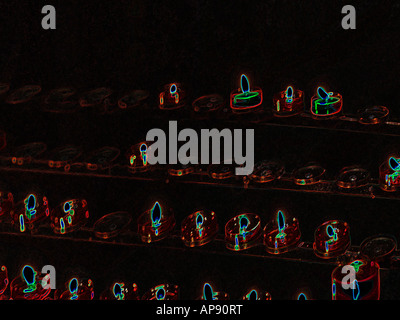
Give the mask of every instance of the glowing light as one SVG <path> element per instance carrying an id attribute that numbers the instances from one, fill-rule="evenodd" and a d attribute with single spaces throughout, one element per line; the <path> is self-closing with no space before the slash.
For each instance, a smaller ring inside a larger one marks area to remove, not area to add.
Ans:
<path id="1" fill-rule="evenodd" d="M 201 236 L 202 238 L 202 233 L 203 229 L 202 227 L 204 220 L 204 218 L 202 214 L 200 213 L 202 212 L 197 212 L 196 215 L 196 229 L 198 230 L 200 238 Z"/>
<path id="2" fill-rule="evenodd" d="M 156 299 L 159 300 L 164 300 L 166 296 L 166 292 L 164 286 L 164 285 L 160 286 L 155 288 L 156 292 Z"/>
<path id="3" fill-rule="evenodd" d="M 158 227 L 162 224 L 160 223 L 162 215 L 162 210 L 160 205 L 158 201 L 157 200 L 151 210 L 151 214 L 152 226 L 155 230 L 155 234 L 158 235 Z"/>
<path id="4" fill-rule="evenodd" d="M 275 236 L 276 240 L 278 238 L 280 239 L 285 238 L 286 234 L 287 233 L 284 233 L 286 227 L 285 222 L 285 217 L 283 212 L 279 210 L 277 216 L 278 229 L 279 233 Z"/>
<path id="5" fill-rule="evenodd" d="M 258 300 L 258 295 L 257 291 L 253 289 L 253 290 L 250 291 L 246 296 L 247 300 Z"/>
<path id="6" fill-rule="evenodd" d="M 19 215 L 20 231 L 23 232 L 25 231 L 25 227 L 24 218 L 23 214 L 21 214 Z"/>
<path id="7" fill-rule="evenodd" d="M 286 102 L 288 103 L 292 103 L 293 99 L 293 88 L 290 86 L 288 86 L 285 92 Z"/>
<path id="8" fill-rule="evenodd" d="M 125 296 L 123 292 L 124 290 L 124 283 L 115 283 L 113 287 L 113 293 L 116 299 L 119 300 L 124 300 Z"/>
<path id="9" fill-rule="evenodd" d="M 76 278 L 72 278 L 69 282 L 68 288 L 71 295 L 70 298 L 70 300 L 76 300 L 78 297 L 78 291 L 79 287 L 78 280 Z"/>
<path id="10" fill-rule="evenodd" d="M 203 299 L 206 300 L 215 300 L 216 293 L 214 292 L 210 284 L 209 283 L 205 283 L 203 289 Z"/>
<path id="11" fill-rule="evenodd" d="M 32 194 L 31 194 L 24 200 L 25 206 L 25 211 L 26 215 L 29 220 L 36 214 L 36 209 L 35 211 L 36 205 L 36 197 Z"/>
<path id="12" fill-rule="evenodd" d="M 259 93 L 257 92 L 251 92 L 250 90 L 250 86 L 249 81 L 246 75 L 242 74 L 241 77 L 240 82 L 241 92 L 243 93 L 235 95 L 234 99 L 234 103 L 238 103 L 237 102 L 238 99 L 243 100 L 248 100 L 253 98 L 259 95 Z"/>
<path id="13" fill-rule="evenodd" d="M 65 225 L 64 220 L 62 217 L 60 220 L 60 225 L 61 231 L 60 231 L 62 234 L 65 233 Z"/>
<path id="14" fill-rule="evenodd" d="M 331 107 L 333 105 L 337 103 L 340 99 L 341 98 L 336 97 L 332 97 L 333 93 L 334 92 L 326 92 L 326 90 L 322 87 L 318 87 L 317 90 L 318 99 L 314 101 L 315 114 L 319 114 L 318 107 L 319 106 L 323 106 L 326 115 L 329 115 L 331 110 L 333 113 L 338 112 L 338 111 Z"/>
<path id="15" fill-rule="evenodd" d="M 363 262 L 359 260 L 356 260 L 354 261 L 349 265 L 353 266 L 356 272 L 357 274 L 359 270 L 359 268 L 363 265 L 365 264 Z"/>
<path id="16" fill-rule="evenodd" d="M 24 293 L 28 293 L 36 290 L 36 274 L 37 274 L 31 266 L 27 265 L 26 264 L 23 268 L 22 272 L 22 276 L 27 285 L 27 288 L 23 290 Z"/>
<path id="17" fill-rule="evenodd" d="M 143 143 L 144 144 L 141 144 L 140 148 L 141 158 L 144 166 L 148 165 L 147 164 L 147 145 Z"/>
<path id="18" fill-rule="evenodd" d="M 360 290 L 358 282 L 356 279 L 354 279 L 353 284 L 353 300 L 358 300 L 358 299 L 360 295 Z"/>
<path id="19" fill-rule="evenodd" d="M 308 300 L 306 295 L 304 293 L 300 293 L 297 298 L 297 300 Z"/>
<path id="20" fill-rule="evenodd" d="M 170 95 L 175 98 L 175 102 L 176 104 L 179 103 L 179 98 L 178 89 L 176 85 L 177 84 L 172 84 L 170 87 Z"/>
<path id="21" fill-rule="evenodd" d="M 338 240 L 337 230 L 339 229 L 332 227 L 332 225 L 327 225 L 326 230 L 327 235 L 331 238 L 329 240 L 325 242 L 325 249 L 327 253 L 329 251 L 329 247 L 330 245 Z"/>

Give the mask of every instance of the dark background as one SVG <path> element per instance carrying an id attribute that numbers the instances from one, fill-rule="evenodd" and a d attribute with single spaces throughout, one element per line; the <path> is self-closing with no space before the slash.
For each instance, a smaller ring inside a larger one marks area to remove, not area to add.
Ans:
<path id="1" fill-rule="evenodd" d="M 340 92 L 344 98 L 344 112 L 351 114 L 361 107 L 383 105 L 388 107 L 393 118 L 399 117 L 398 105 L 400 26 L 400 4 L 396 1 L 376 1 L 352 2 L 357 11 L 357 30 L 343 30 L 341 26 L 341 8 L 348 2 L 311 0 L 223 1 L 62 1 L 42 2 L 17 1 L 0 3 L 0 82 L 10 82 L 12 89 L 27 84 L 41 84 L 44 92 L 68 84 L 82 91 L 106 85 L 116 90 L 147 89 L 155 97 L 161 86 L 172 81 L 182 82 L 190 89 L 191 97 L 216 92 L 226 95 L 236 87 L 240 73 L 248 74 L 252 82 L 263 89 L 265 100 L 270 101 L 274 93 L 292 84 L 306 92 L 309 99 L 318 85 L 322 84 L 332 91 Z M 52 264 L 57 268 L 60 284 L 71 270 L 78 270 L 91 275 L 97 288 L 96 297 L 113 278 L 124 277 L 137 282 L 142 293 L 152 286 L 166 281 L 180 285 L 182 298 L 192 299 L 201 293 L 201 286 L 206 281 L 213 281 L 218 289 L 229 292 L 233 298 L 240 297 L 249 286 L 256 285 L 271 292 L 273 299 L 291 299 L 300 288 L 308 287 L 314 298 L 329 299 L 332 266 L 253 258 L 237 255 L 215 255 L 193 251 L 167 251 L 153 247 L 129 248 L 33 239 L 24 240 L 3 236 L 3 256 L 13 277 L 20 265 L 31 259 L 37 265 Z M 141 182 L 123 182 L 116 180 L 20 174 L 2 173 L 2 178 L 13 192 L 21 196 L 30 188 L 37 185 L 46 190 L 55 203 L 62 201 L 66 194 L 86 197 L 91 205 L 94 219 L 114 210 L 129 210 L 135 218 L 156 194 L 168 198 L 175 208 L 178 222 L 195 208 L 207 205 L 220 214 L 221 226 L 238 211 L 247 210 L 257 212 L 265 222 L 277 206 L 284 204 L 300 219 L 304 241 L 312 241 L 315 228 L 327 219 L 336 218 L 346 220 L 352 228 L 352 243 L 358 246 L 364 238 L 377 233 L 390 233 L 398 236 L 397 201 L 380 200 L 284 192 L 267 192 L 174 184 L 160 185 Z M 360 164 L 370 169 L 373 177 L 377 178 L 377 168 L 387 153 L 398 150 L 398 138 L 394 137 L 292 128 L 265 128 L 256 129 L 257 158 L 271 157 L 284 161 L 290 170 L 309 161 L 318 161 L 327 167 L 332 177 L 342 166 Z M 53 115 L 29 112 L 6 113 L 0 121 L 13 143 L 17 145 L 38 140 L 45 141 L 51 148 L 70 143 L 80 144 L 88 151 L 107 144 L 125 148 L 143 138 L 148 129 L 161 125 L 158 120 L 116 116 L 110 117 L 84 114 L 72 115 Z M 55 6 L 57 14 L 57 30 L 43 30 L 41 26 L 41 7 L 47 3 Z M 396 285 L 397 273 L 384 277 L 383 298 L 400 298 Z"/>

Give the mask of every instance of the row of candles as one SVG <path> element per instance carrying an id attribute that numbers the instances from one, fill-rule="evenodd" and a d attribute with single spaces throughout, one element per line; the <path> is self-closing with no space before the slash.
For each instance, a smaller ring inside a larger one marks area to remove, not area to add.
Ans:
<path id="1" fill-rule="evenodd" d="M 15 205 L 12 193 L 8 192 L 0 192 L 0 220 L 4 223 L 8 223 L 20 232 L 36 231 L 39 227 L 49 223 L 55 234 L 61 235 L 74 232 L 86 225 L 89 219 L 89 207 L 87 201 L 83 199 L 71 199 L 63 202 L 55 208 L 51 210 L 47 197 L 32 193 Z M 298 218 L 291 217 L 282 210 L 278 210 L 275 216 L 262 228 L 260 216 L 253 213 L 242 213 L 233 217 L 225 224 L 224 231 L 226 248 L 235 251 L 242 251 L 259 245 L 262 239 L 267 252 L 271 254 L 282 254 L 295 249 L 300 244 L 301 234 Z M 325 259 L 336 258 L 346 252 L 350 245 L 350 228 L 347 222 L 336 220 L 330 220 L 320 225 L 315 231 L 313 248 L 316 256 Z M 176 224 L 176 220 L 172 208 L 164 207 L 157 200 L 152 207 L 139 215 L 137 219 L 138 234 L 142 242 L 150 243 L 162 240 L 172 235 Z M 219 226 L 215 212 L 208 210 L 198 210 L 185 218 L 181 223 L 181 237 L 185 245 L 189 247 L 203 246 L 216 238 L 219 230 Z M 133 218 L 128 212 L 118 211 L 107 214 L 96 221 L 93 226 L 93 230 L 97 238 L 104 239 L 114 238 L 122 232 L 128 230 Z M 392 251 L 397 247 L 394 243 Z"/>
<path id="2" fill-rule="evenodd" d="M 103 147 L 87 155 L 83 161 L 78 161 L 82 154 L 79 148 L 72 146 L 66 146 L 55 150 L 48 156 L 41 158 L 47 148 L 44 143 L 35 142 L 15 148 L 7 155 L 0 155 L 0 163 L 7 165 L 25 166 L 30 165 L 43 165 L 48 168 L 55 169 L 62 169 L 67 172 L 74 167 L 85 167 L 90 171 L 110 169 L 121 164 L 115 163 L 120 154 L 120 150 L 112 147 Z M 148 159 L 148 142 L 140 142 L 128 148 L 125 154 L 125 167 L 132 173 L 142 173 L 166 167 L 162 165 L 150 165 Z M 256 163 L 252 172 L 245 181 L 257 183 L 268 183 L 282 178 L 286 170 L 281 162 L 264 160 Z M 400 185 L 400 157 L 392 154 L 379 168 L 379 185 L 383 191 L 397 191 Z M 366 186 L 371 183 L 370 173 L 365 169 L 356 166 L 343 168 L 339 173 L 336 182 L 337 186 L 342 189 L 354 189 Z M 315 185 L 323 181 L 326 170 L 317 164 L 310 164 L 294 171 L 291 179 L 296 184 L 301 186 L 308 185 Z M 235 169 L 233 165 L 225 164 L 213 164 L 208 166 L 207 172 L 209 177 L 215 180 L 223 180 L 235 177 Z M 178 177 L 201 172 L 196 169 L 196 165 L 189 164 L 185 165 L 167 165 L 169 175 Z M 0 145 L 6 146 L 5 135 L 0 133 Z"/>
<path id="3" fill-rule="evenodd" d="M 142 90 L 135 90 L 119 98 L 112 98 L 114 90 L 104 87 L 95 89 L 85 93 L 78 97 L 76 91 L 69 87 L 65 87 L 50 91 L 42 101 L 45 111 L 63 113 L 72 112 L 79 108 L 97 107 L 106 112 L 110 112 L 114 103 L 121 110 L 137 108 L 144 105 L 149 97 L 149 92 Z M 233 113 L 248 113 L 262 110 L 263 92 L 259 87 L 251 88 L 249 78 L 243 73 L 240 78 L 240 87 L 232 91 L 230 95 L 230 107 Z M 336 117 L 342 113 L 343 99 L 339 93 L 330 92 L 321 86 L 316 88 L 316 93 L 312 96 L 311 101 L 310 114 L 317 119 L 330 119 Z M 273 97 L 273 114 L 278 117 L 288 117 L 304 112 L 304 92 L 289 85 L 284 91 L 276 93 Z M 159 95 L 159 110 L 177 110 L 187 106 L 187 93 L 182 83 L 170 83 L 165 85 Z M 195 99 L 192 103 L 192 110 L 197 113 L 211 113 L 222 109 L 225 105 L 225 99 L 219 94 L 210 94 Z M 28 102 L 41 92 L 41 87 L 37 85 L 27 85 L 15 90 L 6 96 L 5 102 L 9 104 L 18 104 Z M 381 123 L 388 117 L 389 111 L 385 106 L 374 106 L 366 109 L 360 113 L 359 122 L 365 124 L 376 124 Z M 5 96 L 11 87 L 6 83 L 0 83 L 0 96 Z"/>
<path id="4" fill-rule="evenodd" d="M 35 231 L 49 219 L 52 228 L 55 234 L 61 235 L 74 232 L 87 224 L 89 217 L 88 203 L 83 199 L 73 199 L 63 202 L 56 208 L 51 211 L 47 197 L 31 194 L 14 206 L 13 195 L 10 193 L 0 192 L 0 221 L 8 222 L 21 232 Z M 242 251 L 263 244 L 268 254 L 279 255 L 294 250 L 299 246 L 301 237 L 299 221 L 295 217 L 291 217 L 281 209 L 262 229 L 260 216 L 253 213 L 241 213 L 228 220 L 224 227 L 225 243 L 226 248 L 233 251 Z M 351 243 L 349 223 L 339 220 L 330 220 L 321 224 L 314 233 L 313 249 L 316 256 L 323 259 L 335 259 L 344 255 L 349 248 Z M 152 207 L 140 214 L 137 220 L 138 235 L 143 243 L 150 243 L 162 240 L 172 235 L 176 224 L 174 213 L 172 208 L 163 207 L 157 200 Z M 219 228 L 215 212 L 206 210 L 199 210 L 187 216 L 181 223 L 181 238 L 184 244 L 189 247 L 196 247 L 205 245 L 216 238 Z M 360 257 L 378 262 L 397 264 L 398 258 L 394 253 L 397 246 L 395 238 L 381 237 L 377 239 L 373 237 L 365 240 L 361 245 Z M 106 215 L 97 220 L 93 226 L 93 231 L 96 237 L 102 239 L 111 239 L 117 237 L 120 233 L 128 230 L 133 218 L 128 212 L 114 212 Z M 383 254 L 375 255 L 376 250 Z"/>
<path id="5" fill-rule="evenodd" d="M 10 284 L 7 267 L 3 265 L 0 269 L 0 300 L 94 300 L 94 285 L 92 280 L 88 278 L 75 276 L 69 279 L 62 288 L 55 288 L 54 269 L 37 271 L 30 265 L 23 266 L 18 276 L 13 279 Z M 380 300 L 380 284 L 379 265 L 374 262 L 362 260 L 354 260 L 349 265 L 355 270 L 356 276 L 352 284 L 347 287 L 342 284 L 346 282 L 341 267 L 336 267 L 331 274 L 332 291 L 332 300 Z M 100 294 L 100 300 L 179 300 L 179 286 L 168 283 L 163 283 L 150 288 L 142 297 L 139 293 L 137 284 L 124 281 L 116 281 Z M 230 300 L 230 295 L 222 291 L 216 291 L 210 283 L 206 282 L 203 286 L 202 294 L 193 299 L 200 300 Z M 246 300 L 273 300 L 269 292 L 253 287 L 239 299 Z M 295 294 L 294 298 L 298 300 L 306 300 L 311 299 L 308 288 Z"/>

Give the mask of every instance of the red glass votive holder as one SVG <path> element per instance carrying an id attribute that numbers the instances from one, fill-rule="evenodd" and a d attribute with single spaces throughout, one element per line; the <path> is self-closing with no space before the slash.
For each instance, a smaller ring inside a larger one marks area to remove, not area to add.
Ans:
<path id="1" fill-rule="evenodd" d="M 88 205 L 86 200 L 82 199 L 72 199 L 61 203 L 52 213 L 51 218 L 51 226 L 55 234 L 64 234 L 72 232 L 79 229 L 86 224 L 89 218 L 89 210 Z"/>
<path id="2" fill-rule="evenodd" d="M 138 288 L 136 284 L 137 283 L 134 283 L 130 285 L 128 285 L 123 282 L 115 282 L 113 285 L 108 288 L 101 294 L 100 299 L 101 300 L 141 300 L 138 292 Z"/>
<path id="3" fill-rule="evenodd" d="M 171 83 L 164 86 L 162 91 L 159 95 L 159 108 L 162 110 L 174 110 L 182 108 L 186 105 L 186 92 L 180 83 Z"/>
<path id="4" fill-rule="evenodd" d="M 221 180 L 227 179 L 231 178 L 235 176 L 235 166 L 232 164 L 210 164 L 208 168 L 208 174 L 212 179 Z"/>
<path id="5" fill-rule="evenodd" d="M 48 200 L 46 196 L 43 196 L 38 193 L 29 193 L 25 199 L 17 203 L 14 210 L 10 212 L 12 220 L 11 223 L 15 226 L 13 227 L 19 228 L 20 232 L 31 231 L 38 227 L 39 224 L 50 215 L 50 210 Z"/>
<path id="6" fill-rule="evenodd" d="M 272 300 L 272 298 L 269 292 L 265 292 L 254 289 L 253 289 L 250 291 L 242 297 L 242 300 Z"/>
<path id="7" fill-rule="evenodd" d="M 45 300 L 51 292 L 50 286 L 42 286 L 42 283 L 47 283 L 48 274 L 44 274 L 36 272 L 34 268 L 28 265 L 27 265 L 22 268 L 20 275 L 13 279 L 10 285 L 10 298 L 13 300 Z"/>
<path id="8" fill-rule="evenodd" d="M 367 238 L 361 243 L 360 248 L 360 257 L 366 260 L 377 262 L 381 268 L 390 267 L 392 257 L 397 249 L 397 242 L 395 237 L 391 235 L 375 235 Z"/>
<path id="9" fill-rule="evenodd" d="M 317 92 L 311 99 L 311 106 L 310 111 L 314 119 L 331 119 L 338 116 L 342 111 L 343 100 L 341 95 L 338 93 L 330 92 L 326 92 L 324 88 L 318 86 Z"/>
<path id="10" fill-rule="evenodd" d="M 307 185 L 311 185 L 319 183 L 324 175 L 326 170 L 322 167 L 321 166 L 312 164 L 298 169 L 293 173 L 293 179 L 296 185 L 306 186 Z"/>
<path id="11" fill-rule="evenodd" d="M 274 116 L 280 117 L 284 117 L 293 116 L 298 114 L 304 111 L 304 92 L 300 90 L 296 90 L 289 86 L 286 90 L 276 93 L 273 97 L 273 107 L 274 105 L 273 112 Z"/>
<path id="12" fill-rule="evenodd" d="M 343 266 L 339 266 L 335 268 L 331 275 L 332 287 L 332 300 L 380 300 L 380 268 L 377 262 L 364 260 L 355 260 L 349 264 L 352 268 L 354 275 L 354 279 L 351 279 L 351 270 L 346 270 L 343 274 Z"/>
<path id="13" fill-rule="evenodd" d="M 163 207 L 159 202 L 155 202 L 152 208 L 142 213 L 139 217 L 137 221 L 138 226 L 138 230 L 140 237 L 143 242 L 148 243 L 161 240 L 168 236 L 172 231 L 175 225 L 175 220 L 174 215 L 171 209 Z"/>
<path id="14" fill-rule="evenodd" d="M 94 300 L 94 290 L 93 281 L 90 279 L 85 279 L 71 278 L 65 285 L 68 289 L 64 291 L 60 290 L 56 290 L 55 295 L 55 300 Z"/>
<path id="15" fill-rule="evenodd" d="M 281 254 L 292 250 L 296 248 L 300 241 L 301 235 L 298 219 L 292 218 L 288 216 L 281 210 L 277 212 L 277 218 L 272 220 L 265 226 L 264 231 L 264 237 L 263 242 L 265 246 L 268 253 L 273 254 Z"/>
<path id="16" fill-rule="evenodd" d="M 350 246 L 351 241 L 350 236 L 350 229 L 349 225 L 345 222 L 338 220 L 332 220 L 325 222 L 316 229 L 314 237 L 314 241 L 313 246 L 314 252 L 317 256 L 321 258 L 326 259 L 334 258 L 340 255 L 345 253 Z"/>
<path id="17" fill-rule="evenodd" d="M 225 243 L 227 248 L 231 250 L 238 251 L 248 249 L 258 244 L 262 234 L 261 229 L 261 222 L 259 216 L 255 214 L 249 213 L 243 213 L 245 214 L 240 214 L 232 218 L 226 223 L 225 228 Z"/>
<path id="18" fill-rule="evenodd" d="M 165 284 L 161 284 L 152 288 L 147 292 L 143 295 L 142 300 L 178 300 L 179 296 L 179 288 L 177 285 Z"/>
<path id="19" fill-rule="evenodd" d="M 174 176 L 184 176 L 192 173 L 195 172 L 195 166 L 189 163 L 184 165 L 179 163 L 178 164 L 172 165 L 169 166 L 168 171 L 169 175 Z"/>
<path id="20" fill-rule="evenodd" d="M 182 221 L 181 225 L 181 229 L 182 239 L 185 245 L 189 247 L 201 246 L 206 244 L 213 240 L 217 234 L 218 230 L 218 225 L 215 213 L 212 211 L 207 211 L 201 210 L 191 214 Z"/>

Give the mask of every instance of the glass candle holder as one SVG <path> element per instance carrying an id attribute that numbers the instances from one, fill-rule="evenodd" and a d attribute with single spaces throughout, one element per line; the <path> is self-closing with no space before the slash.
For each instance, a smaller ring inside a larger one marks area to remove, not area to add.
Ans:
<path id="1" fill-rule="evenodd" d="M 132 220 L 132 216 L 127 212 L 121 211 L 110 213 L 102 217 L 96 221 L 93 227 L 95 236 L 101 239 L 107 239 L 114 238 L 124 231 L 127 230 Z"/>
<path id="2" fill-rule="evenodd" d="M 273 107 L 274 105 L 273 112 L 274 116 L 280 117 L 284 117 L 293 116 L 298 114 L 304 111 L 304 92 L 300 90 L 293 89 L 293 86 L 287 86 L 286 90 L 276 93 L 273 98 Z"/>
<path id="3" fill-rule="evenodd" d="M 366 169 L 355 166 L 346 167 L 341 170 L 338 175 L 336 179 L 336 183 L 339 188 L 343 190 L 347 190 L 356 189 L 360 188 L 365 187 L 370 183 L 370 173 Z"/>
<path id="4" fill-rule="evenodd" d="M 253 181 L 257 183 L 266 183 L 278 179 L 283 175 L 284 171 L 284 167 L 281 163 L 273 161 L 268 161 L 264 161 L 258 162 L 254 167 L 252 174 L 250 174 L 249 178 Z"/>
<path id="5" fill-rule="evenodd" d="M 377 262 L 380 267 L 390 267 L 391 262 L 391 258 L 394 254 L 397 249 L 397 242 L 394 236 L 390 235 L 375 235 L 367 238 L 361 243 L 360 248 L 360 255 L 363 259 Z"/>
<path id="6" fill-rule="evenodd" d="M 96 109 L 101 112 L 106 110 L 111 102 L 110 101 L 111 96 L 114 92 L 109 88 L 105 87 L 101 87 L 89 91 L 83 94 L 79 99 L 79 103 L 82 108 L 88 108 L 90 107 Z"/>
<path id="7" fill-rule="evenodd" d="M 218 225 L 215 213 L 212 211 L 208 211 L 200 210 L 193 213 L 188 216 L 182 221 L 181 228 L 182 239 L 185 245 L 189 247 L 201 246 L 208 243 L 214 239 L 218 232 Z"/>
<path id="8" fill-rule="evenodd" d="M 79 279 L 75 277 L 69 280 L 65 285 L 67 289 L 63 291 L 61 290 L 56 290 L 55 295 L 55 300 L 94 300 L 94 288 L 93 283 L 91 279 Z"/>
<path id="9" fill-rule="evenodd" d="M 64 234 L 72 232 L 77 230 L 86 224 L 89 218 L 89 209 L 86 200 L 82 199 L 71 199 L 61 203 L 52 213 L 51 216 L 51 226 L 55 234 Z"/>
<path id="10" fill-rule="evenodd" d="M 342 111 L 343 100 L 341 94 L 332 92 L 328 92 L 322 87 L 318 87 L 317 92 L 311 99 L 311 106 L 310 110 L 312 115 L 315 119 L 331 119 L 339 115 Z"/>
<path id="11" fill-rule="evenodd" d="M 162 91 L 159 95 L 159 108 L 162 110 L 174 110 L 182 108 L 186 105 L 186 92 L 183 87 L 181 83 L 172 83 L 164 85 Z"/>
<path id="12" fill-rule="evenodd" d="M 67 172 L 69 171 L 72 163 L 80 157 L 82 153 L 81 149 L 74 146 L 63 146 L 65 147 L 58 148 L 52 151 L 51 155 L 48 158 L 47 162 L 49 167 L 53 169 L 57 169 L 62 168 Z"/>
<path id="13" fill-rule="evenodd" d="M 379 185 L 382 190 L 391 192 L 399 190 L 400 180 L 400 159 L 396 156 L 390 156 L 387 161 L 381 164 L 379 168 Z"/>
<path id="14" fill-rule="evenodd" d="M 44 99 L 42 104 L 43 108 L 43 111 L 47 112 L 56 113 L 72 113 L 77 111 L 79 107 L 78 99 L 76 93 L 76 89 L 69 87 L 61 87 L 63 88 L 58 88 L 49 92 L 49 93 Z"/>
<path id="15" fill-rule="evenodd" d="M 17 203 L 14 210 L 10 212 L 12 221 L 11 222 L 15 228 L 18 228 L 20 232 L 24 232 L 28 230 L 32 231 L 38 227 L 40 223 L 50 215 L 50 210 L 48 201 L 47 197 L 40 194 L 40 192 L 34 192 L 36 193 L 31 193 L 26 196 L 25 199 Z"/>
<path id="16" fill-rule="evenodd" d="M 298 219 L 288 217 L 283 211 L 279 210 L 277 214 L 275 219 L 271 220 L 264 228 L 264 244 L 268 253 L 275 254 L 281 254 L 287 252 L 296 248 L 300 241 L 301 235 Z"/>
<path id="17" fill-rule="evenodd" d="M 192 106 L 193 110 L 196 114 L 202 114 L 202 115 L 215 112 L 216 111 L 221 110 L 225 105 L 225 101 L 223 97 L 221 95 L 217 94 L 212 94 L 208 95 L 202 96 L 192 102 Z"/>
<path id="18" fill-rule="evenodd" d="M 200 300 L 210 300 L 208 301 L 215 300 L 229 300 L 229 296 L 227 293 L 223 292 L 216 292 L 209 283 L 205 283 L 203 287 L 203 293 L 201 297 L 200 296 Z"/>
<path id="19" fill-rule="evenodd" d="M 34 160 L 39 158 L 47 149 L 47 145 L 41 142 L 34 142 L 32 143 L 26 144 L 18 147 L 13 150 L 11 154 L 11 163 L 14 165 L 20 165 L 18 166 L 29 164 L 33 162 Z"/>
<path id="20" fill-rule="evenodd" d="M 208 174 L 210 178 L 218 180 L 228 179 L 234 177 L 235 175 L 235 166 L 232 164 L 210 164 L 208 168 Z"/>
<path id="21" fill-rule="evenodd" d="M 111 169 L 116 161 L 120 154 L 120 150 L 118 148 L 110 147 L 106 146 L 96 150 L 91 153 L 85 160 L 85 165 L 87 169 L 91 171 Z"/>
<path id="22" fill-rule="evenodd" d="M 388 118 L 389 114 L 389 109 L 383 106 L 373 106 L 358 111 L 358 119 L 359 123 L 367 125 L 375 125 L 384 123 Z"/>
<path id="23" fill-rule="evenodd" d="M 169 175 L 177 177 L 184 176 L 195 172 L 195 166 L 189 163 L 190 164 L 184 164 L 177 163 L 179 164 L 170 165 L 168 169 L 168 171 Z"/>
<path id="24" fill-rule="evenodd" d="M 314 241 L 313 246 L 314 252 L 317 256 L 321 258 L 326 259 L 334 258 L 346 252 L 346 251 L 350 246 L 351 241 L 350 236 L 350 230 L 349 225 L 345 222 L 338 220 L 332 220 L 325 222 L 316 229 L 314 236 Z"/>
<path id="25" fill-rule="evenodd" d="M 322 167 L 318 165 L 310 165 L 303 167 L 296 170 L 293 174 L 293 179 L 296 185 L 311 185 L 319 183 L 324 175 L 326 170 Z"/>
<path id="26" fill-rule="evenodd" d="M 349 272 L 343 272 L 343 266 L 339 266 L 335 268 L 331 275 L 332 287 L 332 300 L 379 300 L 380 296 L 380 267 L 375 261 L 355 260 L 346 267 L 350 267 Z M 350 279 L 351 271 L 354 275 L 354 279 Z"/>
<path id="27" fill-rule="evenodd" d="M 140 237 L 143 242 L 148 243 L 161 240 L 168 236 L 174 228 L 175 224 L 175 219 L 172 210 L 164 207 L 157 201 L 154 204 L 152 208 L 142 213 L 139 217 L 137 221 L 138 226 L 138 230 Z"/>
<path id="28" fill-rule="evenodd" d="M 256 88 L 250 89 L 250 84 L 248 79 L 246 75 L 242 74 L 240 80 L 240 88 L 235 90 L 231 92 L 230 97 L 230 104 L 231 110 L 235 113 L 245 113 L 255 111 L 261 108 L 263 97 L 262 91 L 260 88 Z"/>
<path id="29" fill-rule="evenodd" d="M 42 89 L 40 85 L 26 85 L 24 86 L 13 91 L 12 91 L 6 99 L 6 103 L 15 105 L 24 103 L 28 102 L 33 99 L 36 95 L 40 93 Z"/>
<path id="30" fill-rule="evenodd" d="M 258 244 L 261 237 L 261 222 L 259 216 L 255 214 L 249 213 L 243 213 L 245 214 L 240 214 L 234 217 L 227 222 L 225 226 L 225 243 L 227 248 L 231 250 L 238 251 L 248 249 Z"/>
<path id="31" fill-rule="evenodd" d="M 42 286 L 42 283 L 47 283 L 48 274 L 42 274 L 35 271 L 33 267 L 29 265 L 25 265 L 22 269 L 20 275 L 13 279 L 10 285 L 10 298 L 13 300 L 45 300 L 51 292 L 50 286 Z"/>
<path id="32" fill-rule="evenodd" d="M 118 105 L 120 109 L 124 110 L 135 109 L 141 107 L 145 105 L 150 95 L 148 91 L 144 90 L 133 90 L 133 91 L 124 96 L 118 100 Z"/>
<path id="33" fill-rule="evenodd" d="M 115 282 L 113 285 L 108 288 L 101 294 L 100 299 L 101 300 L 140 300 L 140 297 L 138 292 L 138 288 L 136 284 L 136 283 L 129 285 L 123 282 Z"/>
<path id="34" fill-rule="evenodd" d="M 179 288 L 177 285 L 165 284 L 161 284 L 152 288 L 147 292 L 146 292 L 142 298 L 142 300 L 178 300 L 179 296 Z"/>

